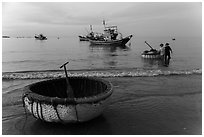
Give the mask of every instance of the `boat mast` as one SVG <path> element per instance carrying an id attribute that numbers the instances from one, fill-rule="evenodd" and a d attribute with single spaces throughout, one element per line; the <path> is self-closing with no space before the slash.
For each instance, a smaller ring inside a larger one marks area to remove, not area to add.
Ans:
<path id="1" fill-rule="evenodd" d="M 90 29 L 92 33 L 93 32 L 92 29 L 92 25 L 90 25 Z"/>
<path id="2" fill-rule="evenodd" d="M 106 24 L 104 19 L 103 21 L 104 29 L 106 29 L 106 25 L 105 27 Z"/>

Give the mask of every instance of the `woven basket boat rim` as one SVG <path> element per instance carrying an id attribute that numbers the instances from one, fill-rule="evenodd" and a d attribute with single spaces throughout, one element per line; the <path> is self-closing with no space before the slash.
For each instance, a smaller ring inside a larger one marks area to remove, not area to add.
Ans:
<path id="1" fill-rule="evenodd" d="M 65 79 L 67 78 L 57 78 L 41 81 L 31 84 L 25 87 L 24 88 L 23 98 L 26 97 L 27 97 L 33 101 L 38 102 L 52 104 L 75 104 L 92 103 L 97 102 L 103 100 L 104 100 L 109 97 L 112 93 L 113 92 L 112 85 L 109 81 L 101 79 L 102 78 L 88 77 L 70 77 L 68 78 L 75 79 L 79 78 L 93 80 L 99 81 L 103 83 L 107 86 L 107 89 L 103 92 L 99 94 L 91 96 L 79 98 L 65 98 L 51 97 L 38 94 L 30 90 L 31 87 L 43 82 L 53 81 L 58 80 Z"/>
<path id="2" fill-rule="evenodd" d="M 142 53 L 142 55 L 159 55 L 161 54 L 149 53 Z"/>

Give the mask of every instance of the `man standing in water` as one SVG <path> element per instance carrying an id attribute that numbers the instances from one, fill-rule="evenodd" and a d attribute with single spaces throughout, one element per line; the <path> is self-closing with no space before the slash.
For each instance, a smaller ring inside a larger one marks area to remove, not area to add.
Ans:
<path id="1" fill-rule="evenodd" d="M 164 61 L 165 57 L 165 49 L 164 44 L 161 43 L 160 46 L 159 52 L 161 57 L 162 63 L 165 63 L 165 59 Z"/>
<path id="2" fill-rule="evenodd" d="M 171 59 L 170 52 L 172 53 L 172 50 L 170 46 L 169 47 L 169 43 L 166 43 L 165 46 L 165 56 L 164 54 L 165 61 L 165 65 L 169 65 L 169 60 Z"/>
<path id="3" fill-rule="evenodd" d="M 165 51 L 164 43 L 163 45 L 161 42 L 159 51 L 162 58 L 163 59 L 164 59 Z"/>

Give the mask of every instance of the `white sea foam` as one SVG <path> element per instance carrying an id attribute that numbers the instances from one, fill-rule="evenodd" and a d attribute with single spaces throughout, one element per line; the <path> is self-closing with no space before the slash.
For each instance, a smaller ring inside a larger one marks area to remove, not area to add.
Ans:
<path id="1" fill-rule="evenodd" d="M 163 76 L 178 75 L 185 75 L 198 74 L 202 74 L 202 70 L 200 69 L 196 69 L 192 70 L 175 70 L 171 71 L 159 70 L 132 70 L 134 71 L 126 70 L 118 70 L 112 71 L 108 70 L 92 71 L 72 71 L 68 72 L 68 76 L 71 77 L 77 77 L 81 76 L 86 77 L 149 77 L 160 76 L 165 75 Z M 65 77 L 65 75 L 63 71 L 33 71 L 29 72 L 7 72 L 2 74 L 2 78 L 3 80 L 10 79 L 41 79 L 54 78 L 58 78 Z"/>

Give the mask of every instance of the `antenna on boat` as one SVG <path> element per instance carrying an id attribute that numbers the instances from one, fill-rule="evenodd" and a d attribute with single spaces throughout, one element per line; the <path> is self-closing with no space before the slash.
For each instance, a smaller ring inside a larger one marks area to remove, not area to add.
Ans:
<path id="1" fill-rule="evenodd" d="M 70 62 L 68 62 L 64 63 L 61 67 L 60 65 L 60 68 L 64 67 L 65 74 L 66 76 L 67 88 L 66 93 L 68 98 L 73 98 L 74 97 L 74 93 L 69 81 L 67 72 L 66 67 L 66 65 Z"/>
<path id="2" fill-rule="evenodd" d="M 102 22 L 104 26 L 104 29 L 106 24 L 106 23 L 104 19 L 103 18 L 103 22 Z"/>
<path id="3" fill-rule="evenodd" d="M 92 29 L 92 25 L 90 25 L 90 31 L 93 32 Z"/>

